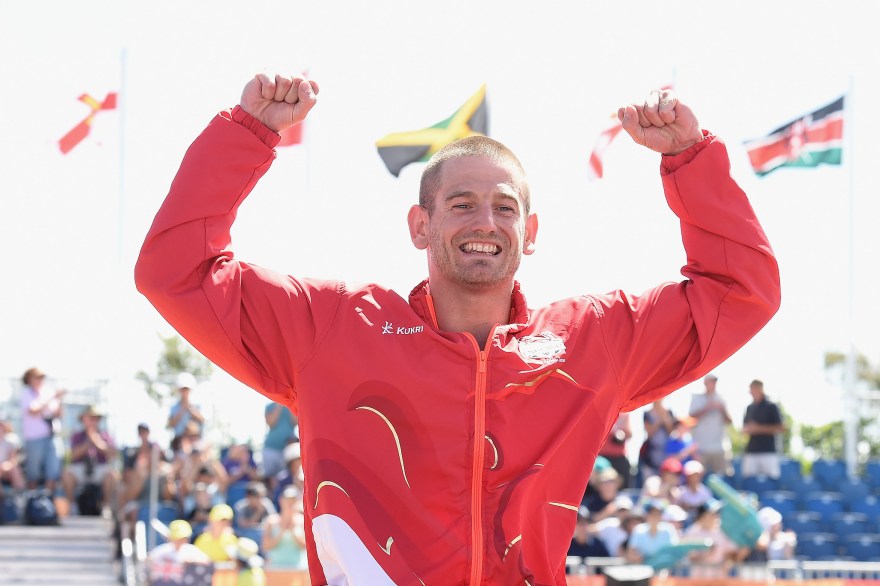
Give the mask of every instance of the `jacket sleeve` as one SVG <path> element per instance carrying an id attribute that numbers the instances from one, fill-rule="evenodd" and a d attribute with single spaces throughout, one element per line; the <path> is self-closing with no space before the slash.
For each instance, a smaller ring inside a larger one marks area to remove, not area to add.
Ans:
<path id="1" fill-rule="evenodd" d="M 235 259 L 230 247 L 230 230 L 240 204 L 271 165 L 279 136 L 239 108 L 219 113 L 188 149 L 168 194 L 147 235 L 135 267 L 135 285 L 175 329 L 210 360 L 247 385 L 283 404 L 294 405 L 297 368 L 314 346 L 319 326 L 314 316 L 324 308 L 330 316 L 339 298 L 334 285 L 294 279 Z"/>
<path id="2" fill-rule="evenodd" d="M 685 281 L 660 285 L 636 297 L 619 292 L 596 299 L 609 358 L 615 371 L 621 395 L 621 410 L 628 411 L 658 399 L 707 373 L 739 349 L 759 331 L 778 310 L 780 303 L 780 283 L 777 263 L 767 239 L 745 194 L 731 177 L 726 146 L 717 138 L 707 132 L 704 140 L 678 155 L 662 157 L 661 176 L 668 204 L 679 219 L 688 262 L 682 269 Z"/>

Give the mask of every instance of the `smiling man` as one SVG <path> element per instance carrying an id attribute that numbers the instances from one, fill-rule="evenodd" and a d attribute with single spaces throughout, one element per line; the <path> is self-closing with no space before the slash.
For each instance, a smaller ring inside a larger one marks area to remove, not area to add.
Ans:
<path id="1" fill-rule="evenodd" d="M 246 84 L 238 107 L 219 113 L 191 146 L 144 243 L 135 273 L 137 286 L 172 325 L 210 359 L 249 386 L 299 414 L 308 561 L 312 584 L 354 585 L 565 584 L 565 558 L 593 462 L 618 414 L 652 402 L 707 373 L 753 337 L 779 308 L 779 272 L 770 247 L 746 197 L 730 176 L 724 143 L 700 127 L 692 111 L 667 90 L 652 92 L 644 102 L 620 108 L 619 119 L 634 141 L 662 154 L 660 171 L 669 206 L 679 218 L 688 260 L 681 282 L 665 282 L 637 296 L 620 292 L 581 296 L 530 309 L 515 277 L 522 255 L 533 252 L 539 224 L 532 210 L 527 178 L 515 156 L 499 142 L 483 137 L 466 138 L 439 150 L 424 170 L 418 202 L 407 215 L 412 243 L 427 253 L 428 275 L 406 298 L 384 287 L 286 276 L 233 258 L 229 232 L 240 204 L 272 163 L 280 131 L 303 120 L 316 101 L 318 85 L 304 78 L 258 75 Z"/>

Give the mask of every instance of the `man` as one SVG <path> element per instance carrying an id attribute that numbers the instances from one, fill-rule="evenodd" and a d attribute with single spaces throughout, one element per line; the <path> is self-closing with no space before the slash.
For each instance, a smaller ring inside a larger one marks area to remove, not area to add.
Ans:
<path id="1" fill-rule="evenodd" d="M 2 503 L 2 492 L 7 484 L 11 486 L 15 491 L 20 492 L 24 490 L 25 486 L 24 476 L 20 466 L 20 441 L 17 435 L 13 431 L 11 423 L 4 418 L 0 418 L 0 503 Z"/>
<path id="2" fill-rule="evenodd" d="M 207 555 L 214 562 L 230 561 L 229 550 L 230 546 L 235 547 L 238 539 L 233 531 L 232 524 L 234 513 L 233 508 L 226 504 L 216 504 L 211 510 L 208 517 L 208 525 L 206 530 L 195 538 L 194 545 Z"/>
<path id="3" fill-rule="evenodd" d="M 75 502 L 77 488 L 82 488 L 87 484 L 100 485 L 102 502 L 98 503 L 99 511 L 106 505 L 114 504 L 115 489 L 118 482 L 118 474 L 114 466 L 117 453 L 114 441 L 106 431 L 99 429 L 102 414 L 93 406 L 88 406 L 80 415 L 82 429 L 71 436 L 70 443 L 70 462 L 63 474 L 62 481 L 67 499 L 71 504 Z M 92 512 L 80 511 L 84 514 L 95 514 Z"/>
<path id="4" fill-rule="evenodd" d="M 264 417 L 267 425 L 267 429 L 262 448 L 262 476 L 268 482 L 273 482 L 275 477 L 283 470 L 284 466 L 283 450 L 291 442 L 298 439 L 296 432 L 296 418 L 287 406 L 276 402 L 269 402 L 264 409 Z"/>
<path id="5" fill-rule="evenodd" d="M 316 101 L 317 85 L 303 78 L 259 75 L 246 84 L 239 107 L 219 114 L 192 145 L 143 246 L 136 269 L 136 284 L 172 325 L 213 361 L 272 400 L 287 404 L 299 416 L 305 483 L 309 568 L 313 584 L 564 583 L 564 559 L 595 455 L 621 411 L 632 411 L 705 374 L 751 338 L 779 308 L 777 262 L 743 192 L 728 175 L 729 163 L 723 143 L 700 127 L 692 111 L 667 91 L 653 92 L 644 103 L 620 108 L 619 119 L 636 142 L 663 154 L 662 173 L 669 203 L 679 216 L 689 260 L 682 283 L 667 283 L 636 297 L 618 293 L 573 298 L 541 309 L 530 309 L 514 277 L 522 256 L 533 253 L 539 220 L 531 210 L 528 184 L 518 159 L 502 144 L 480 135 L 452 143 L 434 155 L 422 175 L 419 202 L 407 215 L 412 244 L 427 253 L 428 277 L 406 299 L 383 287 L 288 277 L 240 261 L 231 253 L 229 231 L 241 201 L 271 164 L 280 131 L 303 120 Z"/>
<path id="6" fill-rule="evenodd" d="M 60 449 L 56 437 L 60 430 L 60 421 L 62 410 L 62 398 L 66 391 L 62 388 L 50 393 L 44 386 L 46 375 L 36 367 L 27 370 L 22 377 L 23 385 L 20 404 L 22 417 L 21 427 L 25 458 L 25 473 L 28 489 L 35 489 L 42 483 L 49 492 L 54 494 L 55 488 L 60 476 L 61 461 L 59 453 Z"/>
<path id="7" fill-rule="evenodd" d="M 172 429 L 175 438 L 181 437 L 190 426 L 191 428 L 193 423 L 198 426 L 198 432 L 201 433 L 203 424 L 205 419 L 200 410 L 191 400 L 191 391 L 196 385 L 195 377 L 191 374 L 186 372 L 178 373 L 175 385 L 179 394 L 179 401 L 173 405 L 169 413 L 167 428 Z"/>
<path id="8" fill-rule="evenodd" d="M 705 392 L 701 394 L 693 394 L 691 400 L 689 408 L 689 415 L 695 419 L 696 423 L 691 432 L 692 437 L 696 446 L 698 459 L 702 462 L 708 472 L 723 475 L 727 473 L 729 465 L 725 444 L 726 434 L 726 428 L 732 421 L 723 398 L 717 392 L 717 376 L 711 373 L 703 379 Z"/>
<path id="9" fill-rule="evenodd" d="M 777 445 L 777 435 L 783 432 L 785 428 L 777 405 L 766 398 L 762 381 L 756 379 L 751 382 L 749 388 L 753 400 L 746 410 L 743 422 L 743 433 L 747 434 L 749 438 L 743 454 L 741 473 L 743 477 L 763 475 L 777 480 L 780 475 L 780 466 L 779 453 Z"/>

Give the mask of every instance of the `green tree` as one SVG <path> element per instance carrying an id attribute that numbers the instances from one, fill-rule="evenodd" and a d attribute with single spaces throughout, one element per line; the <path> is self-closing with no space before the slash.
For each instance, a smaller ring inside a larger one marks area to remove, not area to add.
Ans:
<path id="1" fill-rule="evenodd" d="M 157 362 L 156 375 L 152 376 L 144 371 L 140 371 L 135 375 L 137 379 L 144 383 L 147 394 L 160 405 L 162 401 L 164 385 L 170 385 L 176 376 L 182 372 L 189 372 L 199 380 L 203 380 L 209 377 L 212 371 L 212 365 L 207 359 L 180 336 L 176 335 L 166 337 L 160 336 L 163 347 Z"/>

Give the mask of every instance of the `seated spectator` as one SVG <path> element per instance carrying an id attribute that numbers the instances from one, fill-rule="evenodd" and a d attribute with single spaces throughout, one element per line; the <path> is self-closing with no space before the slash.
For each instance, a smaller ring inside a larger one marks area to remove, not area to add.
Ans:
<path id="1" fill-rule="evenodd" d="M 688 523 L 689 519 L 687 512 L 679 506 L 673 503 L 670 503 L 665 506 L 662 517 L 662 521 L 672 524 L 679 533 L 680 534 Z"/>
<path id="2" fill-rule="evenodd" d="M 266 519 L 270 516 L 277 513 L 275 506 L 269 498 L 267 498 L 265 485 L 259 481 L 253 481 L 247 485 L 244 497 L 234 504 L 235 517 L 237 527 L 245 529 L 252 529 L 262 527 Z"/>
<path id="3" fill-rule="evenodd" d="M 736 544 L 723 532 L 718 512 L 723 505 L 720 501 L 712 499 L 698 506 L 693 524 L 684 533 L 684 537 L 697 540 L 702 539 L 710 540 L 712 545 L 709 549 L 693 551 L 689 555 L 689 559 L 692 563 L 691 577 L 704 579 L 713 578 L 720 578 L 728 575 L 729 570 L 733 564 L 744 558 L 748 550 L 740 547 Z"/>
<path id="4" fill-rule="evenodd" d="M 632 484 L 632 466 L 627 455 L 627 443 L 632 436 L 630 413 L 620 413 L 616 422 L 609 431 L 604 444 L 599 451 L 599 455 L 607 459 L 620 476 L 622 489 L 629 488 Z"/>
<path id="5" fill-rule="evenodd" d="M 666 505 L 664 501 L 654 500 L 649 500 L 643 506 L 646 521 L 634 527 L 628 541 L 624 557 L 631 563 L 641 564 L 664 547 L 678 543 L 679 533 L 672 524 L 662 521 L 663 511 Z"/>
<path id="6" fill-rule="evenodd" d="M 117 450 L 111 437 L 106 431 L 98 429 L 103 415 L 93 406 L 89 406 L 80 415 L 82 429 L 70 437 L 70 462 L 65 469 L 62 478 L 65 495 L 73 508 L 75 502 L 77 491 L 83 489 L 86 484 L 95 484 L 101 487 L 101 500 L 98 504 L 100 511 L 104 506 L 115 505 L 114 497 L 119 475 L 114 466 Z"/>
<path id="7" fill-rule="evenodd" d="M 684 483 L 680 488 L 680 492 L 676 503 L 686 511 L 691 519 L 695 518 L 696 511 L 702 505 L 713 499 L 713 495 L 711 489 L 703 483 L 705 470 L 703 465 L 694 459 L 684 464 L 683 469 L 684 479 Z"/>
<path id="8" fill-rule="evenodd" d="M 20 453 L 21 443 L 16 434 L 12 431 L 12 427 L 9 421 L 5 420 L 0 420 L 0 481 L 3 487 L 8 486 L 19 492 L 25 490 L 25 483 L 23 471 L 20 465 Z"/>
<path id="9" fill-rule="evenodd" d="M 192 532 L 191 526 L 185 520 L 174 520 L 169 525 L 168 529 L 167 542 L 159 545 L 152 549 L 148 555 L 148 566 L 152 575 L 163 571 L 166 563 L 181 565 L 188 563 L 203 564 L 211 563 L 208 557 L 200 550 L 190 543 Z"/>
<path id="10" fill-rule="evenodd" d="M 132 530 L 138 516 L 138 512 L 141 507 L 150 504 L 150 490 L 151 460 L 143 455 L 135 460 L 134 466 L 126 477 L 125 483 L 120 492 L 120 505 L 123 519 Z M 177 495 L 177 485 L 171 463 L 159 459 L 157 471 L 158 477 L 157 485 L 158 489 L 158 502 L 178 504 Z"/>
<path id="11" fill-rule="evenodd" d="M 206 484 L 200 482 L 195 485 L 192 495 L 193 499 L 193 505 L 183 511 L 187 521 L 191 524 L 196 535 L 200 534 L 202 529 L 206 527 L 209 521 L 210 513 L 215 505 L 212 495 Z"/>
<path id="12" fill-rule="evenodd" d="M 261 479 L 251 451 L 248 445 L 244 443 L 236 443 L 231 446 L 226 456 L 221 462 L 227 474 L 229 484 L 235 483 L 241 481 L 251 481 Z"/>
<path id="13" fill-rule="evenodd" d="M 142 422 L 137 425 L 137 431 L 139 442 L 137 446 L 126 448 L 123 458 L 123 477 L 128 470 L 134 469 L 137 459 L 142 458 L 148 460 L 152 459 L 152 452 L 154 448 L 158 448 L 158 458 L 162 460 L 167 460 L 167 456 L 164 450 L 157 446 L 159 445 L 150 439 L 150 428 L 147 423 Z"/>
<path id="14" fill-rule="evenodd" d="M 210 558 L 214 562 L 231 561 L 230 550 L 234 550 L 238 540 L 232 528 L 232 522 L 234 514 L 233 509 L 225 504 L 214 505 L 209 514 L 207 529 L 195 538 L 194 545 Z"/>
<path id="15" fill-rule="evenodd" d="M 665 447 L 665 454 L 666 458 L 673 457 L 677 459 L 683 464 L 691 460 L 697 451 L 698 446 L 694 442 L 691 434 L 691 430 L 695 423 L 695 419 L 689 416 L 674 419 L 674 426 L 666 440 Z"/>
<path id="16" fill-rule="evenodd" d="M 630 498 L 624 495 L 619 495 L 615 500 L 616 510 L 614 514 L 593 523 L 591 518 L 591 530 L 603 543 L 611 556 L 622 556 L 622 547 L 628 539 L 632 528 L 646 519 L 638 512 L 633 510 L 633 504 Z"/>
<path id="17" fill-rule="evenodd" d="M 195 427 L 191 426 L 185 434 L 179 439 L 178 447 L 173 460 L 173 464 L 178 484 L 178 495 L 185 508 L 192 507 L 191 494 L 196 483 L 203 482 L 209 486 L 209 490 L 221 494 L 225 493 L 228 483 L 228 476 L 224 467 L 217 457 L 213 448 L 208 442 L 204 441 Z"/>
<path id="18" fill-rule="evenodd" d="M 294 442 L 287 445 L 284 450 L 283 454 L 285 462 L 285 468 L 276 478 L 275 487 L 273 495 L 273 502 L 279 503 L 280 496 L 288 486 L 292 486 L 298 490 L 301 497 L 303 493 L 303 475 L 301 455 L 299 442 Z"/>
<path id="19" fill-rule="evenodd" d="M 591 530 L 590 520 L 588 512 L 581 507 L 576 523 L 574 534 L 569 547 L 567 556 L 577 556 L 582 558 L 593 557 L 610 557 L 610 554 L 602 541 Z"/>
<path id="20" fill-rule="evenodd" d="M 581 501 L 582 504 L 586 504 L 592 496 L 596 493 L 600 476 L 613 467 L 610 461 L 606 458 L 598 455 L 595 461 L 589 478 L 588 483 Z"/>
<path id="21" fill-rule="evenodd" d="M 239 538 L 238 542 L 231 556 L 236 565 L 237 576 L 236 581 L 236 586 L 265 586 L 267 582 L 265 572 L 263 568 L 264 561 L 259 554 L 259 545 L 251 539 L 247 538 Z"/>
<path id="22" fill-rule="evenodd" d="M 608 467 L 596 476 L 596 490 L 587 500 L 585 504 L 588 510 L 591 522 L 597 522 L 605 518 L 616 514 L 618 507 L 616 500 L 619 494 L 620 478 L 616 470 L 612 467 Z"/>
<path id="23" fill-rule="evenodd" d="M 683 468 L 681 463 L 678 459 L 670 457 L 664 460 L 660 466 L 659 475 L 651 476 L 645 479 L 641 493 L 641 498 L 645 500 L 663 500 L 667 502 L 674 503 L 678 501 L 680 494 L 681 473 Z"/>
<path id="24" fill-rule="evenodd" d="M 307 569 L 305 533 L 303 503 L 299 492 L 294 486 L 289 486 L 284 491 L 279 500 L 280 510 L 278 514 L 271 515 L 266 521 L 263 537 L 263 549 L 267 558 L 267 567 L 272 569 L 299 570 Z"/>
<path id="25" fill-rule="evenodd" d="M 795 559 L 795 554 L 797 539 L 795 532 L 782 529 L 782 516 L 778 511 L 770 507 L 763 507 L 758 512 L 758 518 L 762 527 L 762 532 L 752 552 L 747 559 L 751 561 L 767 560 L 767 561 L 790 560 Z"/>

